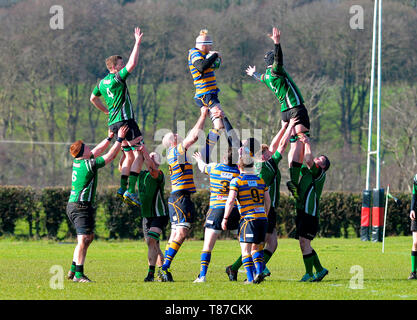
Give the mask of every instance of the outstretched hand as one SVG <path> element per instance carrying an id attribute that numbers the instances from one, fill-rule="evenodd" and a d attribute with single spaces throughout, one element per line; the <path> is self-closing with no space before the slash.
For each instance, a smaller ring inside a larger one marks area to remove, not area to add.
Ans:
<path id="1" fill-rule="evenodd" d="M 136 43 L 140 44 L 141 42 L 141 38 L 142 40 L 143 33 L 141 33 L 141 31 L 139 27 L 136 27 L 134 33 Z"/>
<path id="2" fill-rule="evenodd" d="M 272 34 L 268 34 L 268 37 L 272 39 L 274 42 L 274 44 L 279 44 L 280 40 L 280 36 L 281 34 L 280 30 L 277 29 L 279 28 L 273 27 L 272 32 Z"/>
<path id="3" fill-rule="evenodd" d="M 193 154 L 193 158 L 197 161 L 202 160 L 202 154 L 200 152 L 196 152 Z"/>
<path id="4" fill-rule="evenodd" d="M 248 66 L 248 68 L 246 70 L 247 75 L 249 76 L 253 76 L 253 75 L 256 71 L 256 66 L 250 67 L 252 66 Z"/>
<path id="5" fill-rule="evenodd" d="M 118 137 L 123 138 L 125 138 L 126 135 L 130 128 L 129 128 L 127 124 L 121 127 L 120 128 L 118 131 Z"/>

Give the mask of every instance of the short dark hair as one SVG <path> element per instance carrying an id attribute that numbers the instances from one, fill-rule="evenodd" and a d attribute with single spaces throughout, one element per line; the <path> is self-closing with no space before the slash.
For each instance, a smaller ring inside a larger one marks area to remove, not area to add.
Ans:
<path id="1" fill-rule="evenodd" d="M 331 164 L 327 156 L 323 155 L 319 155 L 325 157 L 326 161 L 325 162 L 325 167 L 322 169 L 325 171 L 327 171 L 329 168 Z"/>
<path id="2" fill-rule="evenodd" d="M 271 50 L 271 51 L 266 52 L 264 57 L 264 61 L 265 61 L 267 67 L 273 64 L 274 60 L 274 51 Z"/>

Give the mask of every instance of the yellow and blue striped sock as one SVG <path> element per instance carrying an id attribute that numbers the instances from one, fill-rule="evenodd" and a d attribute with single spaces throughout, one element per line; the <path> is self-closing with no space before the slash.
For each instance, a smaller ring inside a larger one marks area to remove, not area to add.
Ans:
<path id="1" fill-rule="evenodd" d="M 243 256 L 242 259 L 243 265 L 246 271 L 248 281 L 251 282 L 254 280 L 254 266 L 253 262 L 252 257 L 251 255 L 245 255 L 247 256 Z"/>
<path id="2" fill-rule="evenodd" d="M 256 252 L 252 255 L 252 256 L 256 272 L 256 274 L 260 274 L 263 272 L 264 266 L 263 250 L 261 250 Z"/>
<path id="3" fill-rule="evenodd" d="M 206 276 L 207 272 L 211 257 L 211 252 L 206 251 L 202 251 L 201 256 L 201 262 L 200 273 L 199 277 Z"/>
<path id="4" fill-rule="evenodd" d="M 164 263 L 162 267 L 163 270 L 168 270 L 166 269 L 170 268 L 171 263 L 174 258 L 176 254 L 179 250 L 182 244 L 178 242 L 174 241 L 172 241 L 166 253 L 166 255 Z"/>

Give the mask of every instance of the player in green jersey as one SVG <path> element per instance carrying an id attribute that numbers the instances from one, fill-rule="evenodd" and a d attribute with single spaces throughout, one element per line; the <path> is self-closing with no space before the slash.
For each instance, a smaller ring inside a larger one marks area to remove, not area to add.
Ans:
<path id="1" fill-rule="evenodd" d="M 84 263 L 88 248 L 94 238 L 95 216 L 95 198 L 98 174 L 98 170 L 115 159 L 121 147 L 122 143 L 129 129 L 125 124 L 118 131 L 118 137 L 115 143 L 106 155 L 100 156 L 108 146 L 114 134 L 109 129 L 109 136 L 99 144 L 92 150 L 80 140 L 77 141 L 71 145 L 70 152 L 74 159 L 73 164 L 71 192 L 66 211 L 68 217 L 75 227 L 77 234 L 77 245 L 74 251 L 72 265 L 68 275 L 68 279 L 78 282 L 92 282 L 84 273 Z"/>
<path id="2" fill-rule="evenodd" d="M 108 125 L 111 130 L 116 133 L 119 128 L 127 123 L 130 129 L 122 146 L 126 155 L 125 160 L 122 167 L 120 187 L 117 192 L 118 196 L 131 205 L 139 206 L 140 202 L 136 193 L 136 182 L 143 163 L 143 159 L 138 148 L 143 139 L 142 134 L 136 122 L 133 111 L 133 107 L 126 82 L 127 78 L 138 64 L 139 50 L 143 34 L 138 27 L 134 30 L 135 44 L 126 66 L 121 56 L 112 56 L 106 59 L 106 63 L 109 73 L 94 89 L 89 100 L 99 109 L 108 115 Z M 99 97 L 103 96 L 108 108 L 108 110 Z"/>
<path id="3" fill-rule="evenodd" d="M 141 211 L 141 215 L 143 219 L 143 229 L 148 249 L 148 263 L 149 267 L 148 274 L 144 281 L 154 281 L 155 267 L 157 262 L 159 268 L 158 273 L 159 278 L 162 274 L 162 267 L 164 260 L 164 256 L 160 248 L 160 237 L 168 222 L 169 217 L 168 212 L 168 208 L 164 196 L 165 178 L 163 173 L 159 168 L 161 161 L 160 155 L 155 152 L 148 154 L 145 146 L 141 146 L 146 165 L 148 170 L 142 170 L 139 175 L 138 180 L 138 184 L 139 196 L 142 204 Z"/>
<path id="4" fill-rule="evenodd" d="M 268 214 L 268 226 L 265 239 L 264 256 L 265 264 L 268 262 L 276 250 L 277 246 L 276 213 L 279 204 L 280 194 L 280 186 L 281 176 L 278 165 L 282 158 L 282 153 L 286 150 L 289 140 L 290 134 L 295 123 L 295 119 L 291 119 L 289 123 L 282 121 L 282 127 L 271 142 L 270 146 L 264 145 L 266 144 L 261 145 L 261 150 L 257 152 L 256 156 L 257 160 L 255 163 L 255 171 L 259 177 L 263 179 L 268 187 L 271 200 L 271 205 Z M 236 281 L 237 279 L 238 270 L 242 264 L 242 257 L 240 256 L 234 263 L 225 269 L 230 281 Z M 270 275 L 269 270 L 265 267 L 263 273 L 265 277 Z"/>
<path id="5" fill-rule="evenodd" d="M 411 223 L 411 229 L 413 240 L 411 255 L 412 269 L 410 274 L 408 278 L 409 280 L 416 279 L 417 279 L 417 229 L 416 212 L 415 214 L 417 203 L 417 173 L 414 177 L 413 182 L 413 186 L 410 215 Z"/>
<path id="6" fill-rule="evenodd" d="M 323 155 L 314 158 L 312 154 L 309 138 L 304 136 L 299 139 L 304 145 L 304 157 L 306 164 L 301 167 L 301 177 L 298 184 L 299 188 L 299 198 L 296 202 L 296 237 L 299 241 L 300 246 L 306 271 L 305 275 L 301 279 L 302 282 L 315 282 L 320 281 L 328 274 L 328 270 L 322 267 L 317 254 L 311 245 L 311 242 L 317 234 L 319 227 L 319 202 L 323 189 L 326 177 L 326 173 L 330 166 L 330 162 L 328 158 Z M 316 273 L 313 273 L 313 266 L 316 271 Z"/>
<path id="7" fill-rule="evenodd" d="M 280 103 L 282 119 L 287 122 L 292 118 L 297 118 L 298 120 L 291 135 L 291 149 L 288 155 L 288 159 L 290 175 L 290 181 L 287 182 L 287 186 L 296 199 L 298 197 L 297 190 L 297 186 L 296 182 L 298 181 L 302 163 L 303 163 L 303 144 L 298 141 L 298 138 L 303 135 L 309 135 L 310 123 L 308 113 L 304 104 L 304 100 L 298 88 L 283 66 L 283 58 L 280 40 L 280 31 L 274 27 L 271 34 L 267 35 L 274 41 L 275 49 L 266 53 L 265 60 L 267 68 L 264 74 L 260 74 L 256 72 L 256 67 L 249 66 L 246 71 L 249 76 L 253 76 L 257 80 L 264 83 L 274 94 Z"/>

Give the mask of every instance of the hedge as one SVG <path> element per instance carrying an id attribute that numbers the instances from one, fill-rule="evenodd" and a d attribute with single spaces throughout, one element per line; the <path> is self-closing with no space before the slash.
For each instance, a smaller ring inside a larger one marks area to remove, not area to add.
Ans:
<path id="1" fill-rule="evenodd" d="M 67 232 L 65 237 L 75 237 L 75 230 L 66 215 L 66 206 L 70 191 L 69 188 L 45 188 L 41 190 L 36 190 L 29 187 L 0 186 L 0 235 L 14 235 L 16 223 L 19 219 L 25 219 L 29 226 L 26 237 L 45 237 L 56 239 L 59 229 L 63 223 L 67 224 Z M 353 236 L 360 237 L 360 215 L 362 199 L 362 195 L 358 193 L 328 192 L 323 194 L 320 205 L 320 230 L 318 235 L 322 237 L 346 237 Z M 139 209 L 125 205 L 116 195 L 117 187 L 109 187 L 98 192 L 97 197 L 98 210 L 104 213 L 105 226 L 109 233 L 107 238 L 114 239 L 143 239 L 142 220 Z M 393 201 L 389 201 L 388 211 L 389 213 L 386 228 L 386 235 L 410 235 L 410 221 L 409 216 L 411 195 L 407 194 L 394 194 L 402 203 L 398 207 Z M 277 218 L 277 231 L 279 237 L 290 237 L 295 230 L 295 217 L 293 199 L 282 193 Z M 200 190 L 192 196 L 197 212 L 197 216 L 190 234 L 190 238 L 203 240 L 205 215 L 208 210 L 209 202 L 209 190 Z M 170 233 L 169 224 L 163 238 Z M 165 192 L 167 198 L 170 192 Z M 222 237 L 228 237 L 227 233 Z M 40 230 L 45 230 L 43 234 Z"/>

